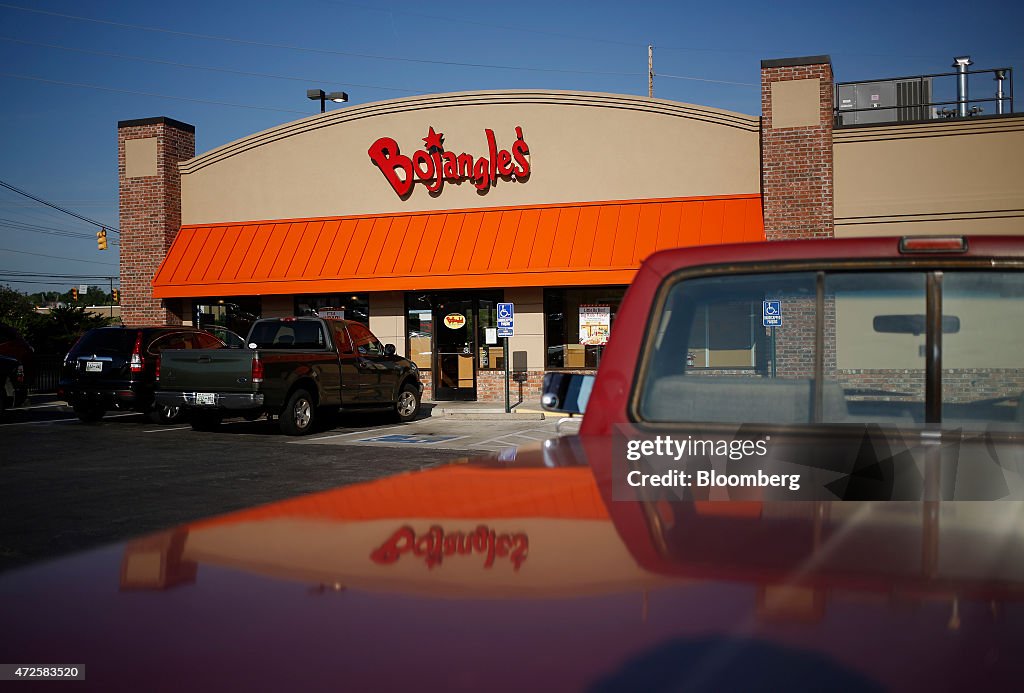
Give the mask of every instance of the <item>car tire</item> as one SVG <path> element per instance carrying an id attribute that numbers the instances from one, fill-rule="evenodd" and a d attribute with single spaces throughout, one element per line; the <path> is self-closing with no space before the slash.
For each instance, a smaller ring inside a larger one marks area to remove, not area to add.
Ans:
<path id="1" fill-rule="evenodd" d="M 223 415 L 218 412 L 193 412 L 190 417 L 190 423 L 193 430 L 200 431 L 214 431 L 219 427 L 223 420 Z"/>
<path id="2" fill-rule="evenodd" d="M 396 420 L 403 423 L 411 421 L 416 417 L 420 409 L 420 397 L 419 390 L 413 383 L 407 383 L 402 388 L 399 393 L 394 406 L 393 417 Z"/>
<path id="3" fill-rule="evenodd" d="M 309 392 L 304 389 L 297 389 L 292 393 L 280 415 L 280 428 L 286 435 L 299 436 L 311 433 L 316 417 L 316 404 Z"/>
<path id="4" fill-rule="evenodd" d="M 95 423 L 102 419 L 105 413 L 105 409 L 101 405 L 80 403 L 73 405 L 74 414 L 84 423 Z"/>
<path id="5" fill-rule="evenodd" d="M 7 406 L 7 380 L 5 379 L 0 390 L 0 420 L 4 420 L 5 413 Z"/>
<path id="6" fill-rule="evenodd" d="M 154 404 L 152 409 L 148 413 L 148 417 L 155 423 L 166 425 L 177 423 L 181 421 L 186 417 L 186 413 L 183 407 Z"/>

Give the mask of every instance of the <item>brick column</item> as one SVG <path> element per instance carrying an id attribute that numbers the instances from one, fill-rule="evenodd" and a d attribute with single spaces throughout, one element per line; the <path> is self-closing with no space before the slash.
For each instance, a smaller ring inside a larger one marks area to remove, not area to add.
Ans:
<path id="1" fill-rule="evenodd" d="M 165 324 L 181 324 L 181 316 L 175 312 L 177 301 L 164 302 L 152 296 L 152 281 L 180 227 L 181 221 L 181 181 L 177 163 L 195 157 L 195 126 L 164 117 L 119 121 L 118 126 L 118 161 L 120 196 L 120 266 L 121 314 L 124 325 Z"/>
<path id="2" fill-rule="evenodd" d="M 832 130 L 833 126 L 833 79 L 829 56 L 761 61 L 762 105 L 761 151 L 762 155 L 762 187 L 765 233 L 768 240 L 812 238 L 833 238 L 834 231 Z"/>

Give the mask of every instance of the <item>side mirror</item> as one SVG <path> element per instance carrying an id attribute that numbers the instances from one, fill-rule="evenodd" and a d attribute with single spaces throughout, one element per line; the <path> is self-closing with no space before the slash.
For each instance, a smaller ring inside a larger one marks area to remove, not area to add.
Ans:
<path id="1" fill-rule="evenodd" d="M 548 373 L 544 376 L 541 403 L 543 408 L 552 411 L 574 414 L 584 414 L 596 376 L 571 373 Z"/>
<path id="2" fill-rule="evenodd" d="M 390 356 L 394 356 L 397 350 L 395 344 L 386 344 L 384 347 L 384 351 L 385 355 Z"/>

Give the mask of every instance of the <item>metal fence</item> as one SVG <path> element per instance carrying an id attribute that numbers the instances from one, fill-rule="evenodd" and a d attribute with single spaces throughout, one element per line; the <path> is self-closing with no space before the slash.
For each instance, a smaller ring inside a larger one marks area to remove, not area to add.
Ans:
<path id="1" fill-rule="evenodd" d="M 63 359 L 63 354 L 35 354 L 33 361 L 33 372 L 29 387 L 30 391 L 37 393 L 51 393 L 56 391 L 59 380 Z"/>

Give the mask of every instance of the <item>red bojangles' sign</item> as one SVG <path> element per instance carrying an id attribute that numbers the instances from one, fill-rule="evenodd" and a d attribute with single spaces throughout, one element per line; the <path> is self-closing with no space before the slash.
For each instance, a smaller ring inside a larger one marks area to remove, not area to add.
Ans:
<path id="1" fill-rule="evenodd" d="M 485 130 L 489 156 L 476 158 L 467 153 L 457 154 L 443 150 L 443 134 L 435 132 L 432 126 L 424 140 L 427 149 L 416 150 L 411 157 L 401 154 L 397 143 L 392 137 L 382 137 L 372 144 L 368 151 L 371 161 L 377 166 L 399 196 L 405 197 L 411 194 L 414 183 L 418 180 L 424 183 L 428 191 L 435 194 L 440 192 L 445 180 L 457 183 L 469 179 L 480 192 L 487 191 L 500 178 L 523 181 L 530 173 L 529 149 L 523 137 L 522 128 L 516 126 L 516 138 L 510 149 L 498 149 L 494 133 L 490 128 Z"/>
<path id="2" fill-rule="evenodd" d="M 371 553 L 370 558 L 377 564 L 388 565 L 397 562 L 402 554 L 409 553 L 424 559 L 428 568 L 439 565 L 446 556 L 478 554 L 485 557 L 483 567 L 489 569 L 493 566 L 496 558 L 508 558 L 517 572 L 527 557 L 529 543 L 528 536 L 524 533 L 509 534 L 503 533 L 499 534 L 485 525 L 479 525 L 475 531 L 446 533 L 440 525 L 433 525 L 428 532 L 417 537 L 414 529 L 407 525 L 400 528 L 385 542 Z"/>

